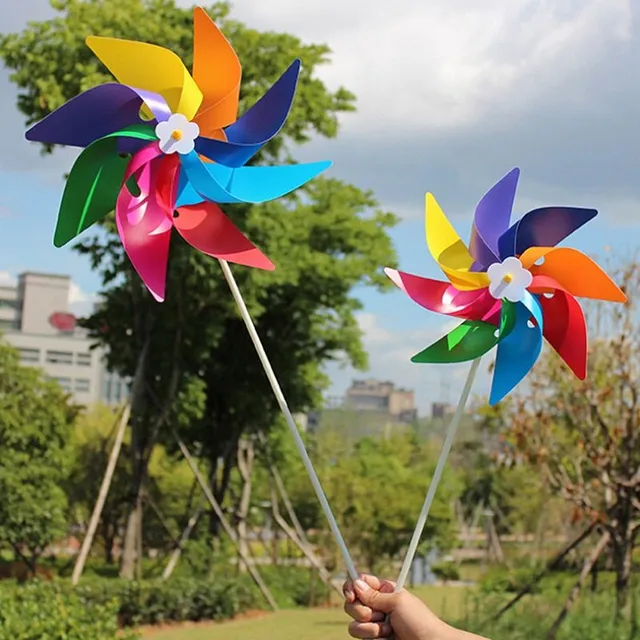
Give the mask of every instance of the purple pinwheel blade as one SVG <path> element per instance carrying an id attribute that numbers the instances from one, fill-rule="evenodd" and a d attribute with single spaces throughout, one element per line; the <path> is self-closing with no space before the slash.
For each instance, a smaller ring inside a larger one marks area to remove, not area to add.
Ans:
<path id="1" fill-rule="evenodd" d="M 492 187 L 482 198 L 476 208 L 470 241 L 470 253 L 476 262 L 472 267 L 472 271 L 483 271 L 492 264 L 499 261 L 498 239 L 508 229 L 512 212 L 520 172 L 519 168 L 514 168 Z"/>
<path id="2" fill-rule="evenodd" d="M 196 142 L 196 149 L 199 154 L 226 166 L 236 168 L 243 166 L 270 140 L 280 131 L 288 116 L 295 93 L 301 63 L 296 59 L 260 100 L 233 124 L 224 130 L 228 141 L 217 140 L 201 137 Z"/>
<path id="3" fill-rule="evenodd" d="M 501 261 L 510 256 L 518 256 L 531 247 L 554 247 L 597 215 L 597 210 L 592 209 L 568 207 L 546 207 L 530 211 L 508 229 L 500 238 L 498 242 Z"/>
<path id="4" fill-rule="evenodd" d="M 144 103 L 158 121 L 167 119 L 171 112 L 161 96 L 116 83 L 100 85 L 86 91 L 67 102 L 30 128 L 26 133 L 27 140 L 41 143 L 85 147 L 96 140 L 128 126 L 140 124 L 152 124 L 140 118 L 140 109 Z"/>
<path id="5" fill-rule="evenodd" d="M 517 303 L 515 324 L 512 331 L 501 340 L 498 345 L 494 372 L 489 401 L 490 406 L 499 402 L 518 385 L 531 369 L 539 357 L 542 347 L 543 323 L 542 309 L 539 302 L 532 295 L 527 292 L 521 303 Z"/>

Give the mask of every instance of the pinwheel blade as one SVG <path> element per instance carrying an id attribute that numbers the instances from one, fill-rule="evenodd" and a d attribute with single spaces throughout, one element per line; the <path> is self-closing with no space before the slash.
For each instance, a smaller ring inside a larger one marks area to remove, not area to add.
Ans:
<path id="1" fill-rule="evenodd" d="M 232 125 L 225 129 L 227 141 L 223 141 L 201 137 L 196 141 L 196 149 L 201 155 L 230 167 L 242 167 L 270 140 L 280 131 L 288 116 L 295 93 L 301 63 L 296 59 L 259 101 Z"/>
<path id="2" fill-rule="evenodd" d="M 220 203 L 237 203 L 241 202 L 257 204 L 276 199 L 289 193 L 304 185 L 329 167 L 331 162 L 323 162 L 276 166 L 253 166 L 234 169 L 213 163 L 203 163 L 195 151 L 181 158 L 183 170 L 181 174 L 176 206 L 198 204 L 204 200 Z"/>
<path id="3" fill-rule="evenodd" d="M 561 287 L 574 296 L 606 301 L 625 303 L 628 298 L 602 268 L 586 255 L 575 249 L 567 247 L 533 247 L 524 252 L 520 259 L 524 267 L 530 270 L 534 276 L 547 276 L 553 278 Z"/>
<path id="4" fill-rule="evenodd" d="M 597 215 L 597 211 L 593 209 L 566 207 L 546 207 L 533 210 L 527 213 L 507 230 L 500 238 L 498 242 L 501 261 L 512 255 L 519 256 L 532 247 L 553 247 L 562 241 Z"/>
<path id="5" fill-rule="evenodd" d="M 579 379 L 584 380 L 587 374 L 588 342 L 586 322 L 584 314 L 579 302 L 553 279 L 545 276 L 535 276 L 530 287 L 531 292 L 538 293 L 537 299 L 541 306 L 544 320 L 543 336 Z"/>
<path id="6" fill-rule="evenodd" d="M 194 7 L 194 45 L 193 78 L 203 94 L 203 101 L 195 120 L 199 126 L 202 136 L 211 137 L 213 132 L 236 122 L 242 71 L 240 62 L 234 49 L 215 23 L 201 7 Z"/>
<path id="7" fill-rule="evenodd" d="M 57 144 L 80 147 L 84 147 L 101 138 L 131 125 L 143 125 L 144 121 L 139 117 L 140 109 L 143 104 L 147 105 L 157 120 L 169 118 L 170 110 L 161 96 L 116 83 L 108 83 L 88 90 L 70 100 L 30 128 L 25 134 L 26 140 L 48 144 Z"/>
<path id="8" fill-rule="evenodd" d="M 209 256 L 226 260 L 234 263 L 266 270 L 272 270 L 276 267 L 262 252 L 249 241 L 246 237 L 231 221 L 215 203 L 205 202 L 200 204 L 181 207 L 176 210 L 173 222 L 174 226 L 187 243 L 199 251 Z"/>
<path id="9" fill-rule="evenodd" d="M 446 315 L 472 320 L 484 320 L 499 308 L 499 302 L 485 290 L 459 291 L 448 282 L 444 282 L 418 276 L 388 268 L 384 270 L 389 278 L 414 301 L 421 306 L 429 310 Z"/>
<path id="10" fill-rule="evenodd" d="M 489 190 L 480 201 L 476 208 L 469 247 L 470 253 L 476 262 L 474 270 L 485 270 L 490 265 L 499 261 L 498 238 L 508 229 L 512 212 L 520 172 L 519 168 L 514 168 Z"/>
<path id="11" fill-rule="evenodd" d="M 433 195 L 429 193 L 426 196 L 426 205 L 425 209 L 427 245 L 432 255 L 442 270 L 456 288 L 460 290 L 473 290 L 488 286 L 489 282 L 486 273 L 474 273 L 469 271 L 474 262 L 473 258 L 455 230 L 446 217 Z"/>
<path id="12" fill-rule="evenodd" d="M 59 210 L 54 237 L 54 246 L 62 247 L 96 222 L 114 210 L 127 165 L 128 159 L 120 157 L 118 153 L 118 138 L 131 138 L 139 140 L 152 140 L 153 136 L 148 126 L 138 126 L 115 132 L 90 144 L 77 158 L 72 168 L 65 186 Z"/>
<path id="13" fill-rule="evenodd" d="M 155 149 L 144 149 L 131 160 L 125 179 L 134 176 L 140 193 L 134 196 L 124 185 L 118 197 L 116 208 L 116 221 L 119 234 L 125 250 L 134 268 L 144 283 L 157 301 L 162 302 L 165 296 L 167 268 L 172 224 L 165 206 L 157 196 L 156 180 L 163 158 L 154 157 Z"/>
<path id="14" fill-rule="evenodd" d="M 194 117 L 202 102 L 203 96 L 200 90 L 182 62 L 176 54 L 162 47 L 148 43 L 105 37 L 89 36 L 86 41 L 88 46 L 120 83 L 140 88 L 161 95 L 166 101 L 172 112 L 182 114 L 190 120 Z"/>
<path id="15" fill-rule="evenodd" d="M 453 330 L 448 334 L 411 358 L 413 363 L 458 363 L 473 360 L 484 355 L 498 343 L 498 329 L 493 325 L 480 321 L 467 320 Z"/>
<path id="16" fill-rule="evenodd" d="M 527 292 L 522 302 L 515 305 L 515 320 L 513 328 L 498 344 L 495 367 L 489 401 L 491 405 L 497 404 L 520 383 L 538 359 L 542 346 L 543 319 L 541 306 L 535 298 Z"/>

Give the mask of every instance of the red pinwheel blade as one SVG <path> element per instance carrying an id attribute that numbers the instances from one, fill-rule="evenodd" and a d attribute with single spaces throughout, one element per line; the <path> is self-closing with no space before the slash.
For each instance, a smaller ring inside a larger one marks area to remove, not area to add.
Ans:
<path id="1" fill-rule="evenodd" d="M 276 267 L 260 250 L 253 245 L 222 211 L 218 205 L 211 202 L 204 202 L 199 204 L 179 207 L 174 215 L 174 226 L 186 242 L 204 254 L 238 264 L 266 270 L 272 270 Z"/>
<path id="2" fill-rule="evenodd" d="M 415 302 L 428 310 L 451 316 L 469 320 L 488 321 L 490 317 L 499 316 L 500 304 L 494 297 L 489 294 L 487 289 L 467 291 L 460 291 L 448 282 L 439 281 L 388 268 L 384 270 L 387 276 Z"/>
<path id="3" fill-rule="evenodd" d="M 581 306 L 577 300 L 554 280 L 545 276 L 535 276 L 529 290 L 540 294 L 538 300 L 542 308 L 544 320 L 543 335 L 548 342 L 579 379 L 585 380 L 587 373 L 588 346 L 586 320 Z"/>

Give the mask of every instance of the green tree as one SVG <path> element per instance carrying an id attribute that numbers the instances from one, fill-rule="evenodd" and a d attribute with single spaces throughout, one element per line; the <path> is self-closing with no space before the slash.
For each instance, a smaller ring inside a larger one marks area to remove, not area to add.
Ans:
<path id="1" fill-rule="evenodd" d="M 224 496 L 236 458 L 236 447 L 243 433 L 271 428 L 278 409 L 215 261 L 194 252 L 176 237 L 171 250 L 167 303 L 158 306 L 138 281 L 109 222 L 97 235 L 87 237 L 79 247 L 101 273 L 106 304 L 87 323 L 96 338 L 110 349 L 109 365 L 122 374 L 133 376 L 144 353 L 141 392 L 134 400 L 132 441 L 134 506 L 128 521 L 123 575 L 132 576 L 134 540 L 141 537 L 143 491 L 150 452 L 167 421 L 184 425 L 182 437 L 210 461 L 222 460 L 222 472 L 212 477 L 212 488 L 220 501 Z M 292 408 L 300 411 L 317 404 L 327 381 L 321 367 L 331 359 L 345 359 L 359 367 L 367 364 L 355 313 L 362 306 L 352 290 L 359 285 L 387 286 L 380 268 L 396 261 L 387 231 L 395 222 L 395 216 L 379 209 L 373 195 L 333 178 L 317 180 L 301 193 L 262 206 L 227 206 L 226 211 L 277 264 L 275 273 L 237 269 L 237 279 Z M 9 34 L 0 40 L 0 53 L 19 89 L 18 107 L 32 123 L 80 91 L 110 79 L 83 43 L 88 32 L 158 43 L 172 49 L 190 65 L 192 44 L 191 11 L 177 7 L 173 0 L 55 0 L 60 16 L 48 22 L 32 23 L 20 34 Z M 280 33 L 260 33 L 228 18 L 228 5 L 219 3 L 207 8 L 229 37 L 244 64 L 241 112 L 256 101 L 296 56 L 303 62 L 296 100 L 285 128 L 254 162 L 287 162 L 294 147 L 316 135 L 334 137 L 338 130 L 338 114 L 354 109 L 354 96 L 342 88 L 332 93 L 316 76 L 317 67 L 328 62 L 329 49 L 326 45 L 304 44 L 296 36 Z M 196 397 L 195 406 L 185 400 Z"/>
<path id="2" fill-rule="evenodd" d="M 39 557 L 50 543 L 64 536 L 67 530 L 66 510 L 67 500 L 62 485 L 68 474 L 69 452 L 68 446 L 77 409 L 68 403 L 67 397 L 56 383 L 45 379 L 39 370 L 20 366 L 18 353 L 4 342 L 0 342 L 0 497 L 0 542 L 10 546 L 18 557 L 22 557 L 34 574 Z"/>
<path id="3" fill-rule="evenodd" d="M 434 471 L 438 452 L 426 444 L 417 442 L 412 435 L 399 434 L 386 438 L 364 437 L 347 450 L 338 432 L 328 431 L 319 436 L 313 447 L 316 465 L 348 544 L 359 566 L 377 572 L 388 569 L 393 562 L 400 559 L 410 540 L 429 480 Z M 448 467 L 437 494 L 423 537 L 423 550 L 435 547 L 443 551 L 455 546 L 455 525 L 452 506 L 459 493 L 461 487 L 453 471 Z M 284 474 L 296 510 L 305 528 L 323 529 L 322 546 L 332 551 L 327 563 L 333 567 L 337 561 L 336 552 L 313 494 L 296 459 L 291 457 L 292 463 Z"/>

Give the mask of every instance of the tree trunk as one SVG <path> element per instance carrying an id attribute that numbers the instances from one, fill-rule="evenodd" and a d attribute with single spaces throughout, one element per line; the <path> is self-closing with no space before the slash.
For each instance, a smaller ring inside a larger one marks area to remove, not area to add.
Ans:
<path id="1" fill-rule="evenodd" d="M 239 440 L 237 448 L 237 465 L 243 482 L 240 498 L 236 512 L 237 530 L 240 547 L 240 553 L 245 556 L 249 556 L 248 535 L 248 527 L 247 523 L 251 501 L 252 485 L 252 475 L 255 452 L 253 440 Z M 244 564 L 239 561 L 239 568 L 242 573 L 246 572 L 246 568 Z"/>
<path id="2" fill-rule="evenodd" d="M 211 507 L 216 513 L 221 525 L 235 546 L 255 583 L 262 593 L 273 611 L 277 611 L 278 607 L 270 591 L 264 582 L 256 566 L 253 566 L 248 556 L 242 554 L 237 536 L 233 528 L 227 519 L 220 505 L 215 498 L 210 488 L 210 484 L 204 478 L 200 472 L 196 463 L 183 442 L 175 430 L 172 430 L 172 434 L 198 482 L 206 498 L 209 502 Z"/>
<path id="3" fill-rule="evenodd" d="M 553 624 L 547 635 L 547 640 L 555 640 L 559 629 L 569 612 L 575 603 L 586 580 L 589 574 L 597 562 L 610 540 L 610 536 L 609 532 L 605 532 L 600 539 L 598 543 L 584 563 L 583 567 L 578 580 L 573 587 L 567 598 L 563 607 Z"/>
<path id="4" fill-rule="evenodd" d="M 613 545 L 614 549 L 613 554 L 614 567 L 616 575 L 616 616 L 621 617 L 629 602 L 629 596 L 632 562 L 633 542 L 631 537 L 626 530 L 622 536 L 617 537 Z"/>

